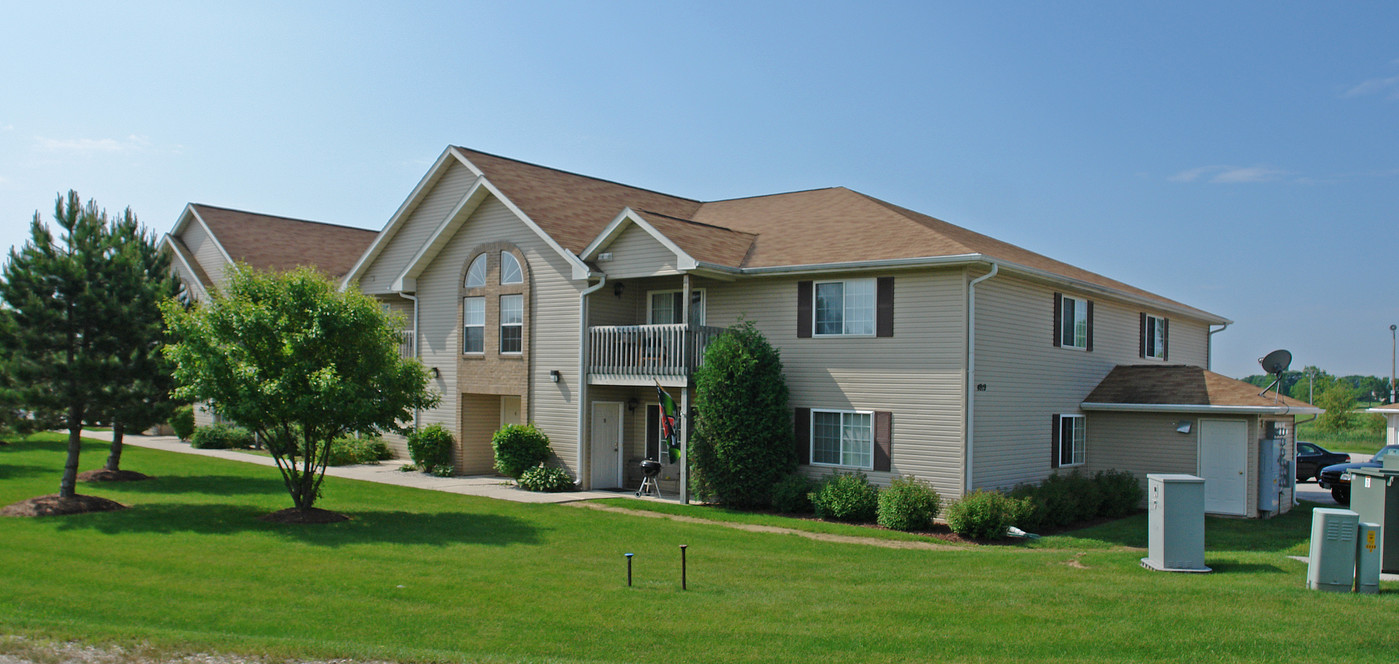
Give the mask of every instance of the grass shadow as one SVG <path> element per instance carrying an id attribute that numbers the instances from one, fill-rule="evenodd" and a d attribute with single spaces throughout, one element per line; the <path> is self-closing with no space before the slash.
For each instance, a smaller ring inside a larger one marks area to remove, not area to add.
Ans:
<path id="1" fill-rule="evenodd" d="M 228 535 L 244 533 L 260 533 L 320 546 L 337 547 L 349 545 L 382 543 L 436 546 L 475 544 L 498 546 L 540 543 L 540 529 L 526 520 L 502 515 L 461 512 L 422 513 L 393 511 L 345 511 L 350 520 L 331 524 L 278 524 L 261 521 L 260 517 L 275 510 L 246 505 L 154 503 L 133 505 L 125 511 L 87 515 L 62 522 L 60 530 L 94 530 L 107 534 L 179 534 Z"/>
<path id="2" fill-rule="evenodd" d="M 51 466 L 32 464 L 0 464 L 0 480 L 8 480 L 30 478 L 51 475 L 57 480 L 61 475 L 61 469 L 56 472 Z"/>
<path id="3" fill-rule="evenodd" d="M 143 482 L 122 484 L 119 489 L 124 492 L 144 494 L 172 494 L 176 493 L 214 495 L 237 495 L 286 494 L 286 488 L 280 477 L 268 478 L 259 478 L 231 475 L 195 475 L 177 476 L 158 476 Z"/>

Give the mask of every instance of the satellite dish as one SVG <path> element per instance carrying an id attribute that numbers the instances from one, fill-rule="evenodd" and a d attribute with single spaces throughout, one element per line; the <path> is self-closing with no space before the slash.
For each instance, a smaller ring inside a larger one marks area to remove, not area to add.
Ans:
<path id="1" fill-rule="evenodd" d="M 1282 374 L 1288 370 L 1292 357 L 1291 353 L 1287 350 L 1279 349 L 1268 354 L 1259 361 L 1263 369 L 1270 374 Z"/>

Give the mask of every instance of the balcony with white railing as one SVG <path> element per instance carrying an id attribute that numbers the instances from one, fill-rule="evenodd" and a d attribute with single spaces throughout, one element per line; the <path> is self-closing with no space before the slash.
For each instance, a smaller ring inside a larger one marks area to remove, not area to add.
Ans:
<path id="1" fill-rule="evenodd" d="M 400 331 L 400 335 L 399 352 L 401 357 L 408 359 L 415 357 L 415 335 L 413 330 L 409 329 Z"/>
<path id="2" fill-rule="evenodd" d="M 590 384 L 607 385 L 650 385 L 656 382 L 669 386 L 684 386 L 702 360 L 704 352 L 715 338 L 724 332 L 724 328 L 698 325 L 665 324 L 649 325 L 592 326 L 588 330 L 588 377 Z"/>

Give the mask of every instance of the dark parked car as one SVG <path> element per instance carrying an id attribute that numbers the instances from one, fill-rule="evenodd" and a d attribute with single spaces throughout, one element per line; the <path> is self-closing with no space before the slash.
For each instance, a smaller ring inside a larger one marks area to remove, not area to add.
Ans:
<path id="1" fill-rule="evenodd" d="M 1337 464 L 1325 467 L 1321 471 L 1319 478 L 1319 485 L 1323 488 L 1330 488 L 1334 500 L 1343 505 L 1348 505 L 1350 500 L 1350 493 L 1351 471 L 1361 468 L 1377 468 L 1382 466 L 1384 457 L 1393 454 L 1399 454 L 1399 445 L 1392 445 L 1381 448 L 1369 462 Z"/>
<path id="2" fill-rule="evenodd" d="M 1331 452 L 1313 443 L 1299 440 L 1296 444 L 1296 462 L 1295 466 L 1296 478 L 1299 482 L 1319 477 L 1321 469 L 1329 465 L 1349 463 L 1349 455 L 1342 453 Z"/>

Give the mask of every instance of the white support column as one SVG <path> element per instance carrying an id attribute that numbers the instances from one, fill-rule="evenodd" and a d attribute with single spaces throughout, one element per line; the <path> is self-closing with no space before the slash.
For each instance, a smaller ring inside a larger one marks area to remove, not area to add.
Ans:
<path id="1" fill-rule="evenodd" d="M 688 385 L 682 389 L 682 396 L 679 413 L 681 446 L 680 497 L 682 504 L 689 504 L 688 472 L 688 456 L 690 424 L 689 419 L 689 396 Z"/>

